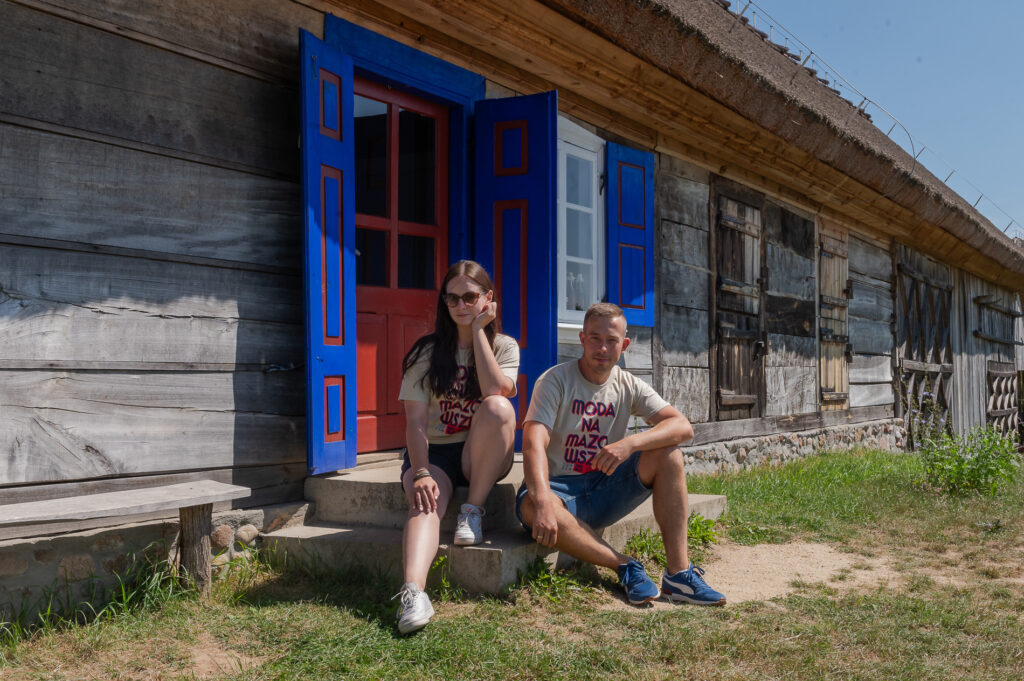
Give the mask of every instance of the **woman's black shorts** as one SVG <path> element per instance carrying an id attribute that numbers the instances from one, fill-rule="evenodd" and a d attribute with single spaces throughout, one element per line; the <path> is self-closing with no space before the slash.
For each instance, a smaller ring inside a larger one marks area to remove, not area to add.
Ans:
<path id="1" fill-rule="evenodd" d="M 440 468 L 447 476 L 454 487 L 469 487 L 469 482 L 463 473 L 461 462 L 465 442 L 442 444 L 428 444 L 428 460 L 430 465 Z M 403 463 L 401 468 L 400 479 L 411 466 L 407 448 L 403 456 Z M 498 479 L 499 481 L 507 476 L 511 468 L 511 464 Z"/>

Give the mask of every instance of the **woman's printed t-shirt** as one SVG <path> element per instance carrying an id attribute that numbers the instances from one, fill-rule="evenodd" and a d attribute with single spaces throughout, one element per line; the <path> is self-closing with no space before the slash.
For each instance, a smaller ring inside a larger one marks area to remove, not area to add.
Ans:
<path id="1" fill-rule="evenodd" d="M 430 392 L 429 383 L 424 379 L 429 368 L 430 352 L 423 352 L 416 362 L 403 376 L 399 399 L 405 401 L 428 402 L 427 440 L 431 444 L 448 444 L 466 441 L 472 416 L 483 399 L 465 399 L 464 394 L 468 372 L 475 370 L 472 348 L 459 348 L 456 353 L 457 375 L 455 386 L 442 396 Z M 507 335 L 496 334 L 494 345 L 495 358 L 502 373 L 516 383 L 519 363 L 519 348 L 517 342 Z"/>
<path id="2" fill-rule="evenodd" d="M 576 360 L 557 365 L 542 374 L 535 384 L 525 420 L 541 422 L 551 430 L 547 453 L 550 477 L 581 474 L 596 470 L 591 463 L 597 452 L 607 444 L 621 440 L 626 434 L 630 416 L 636 416 L 647 421 L 669 404 L 645 382 L 617 366 L 613 368 L 608 380 L 601 386 L 587 381 L 580 371 Z"/>

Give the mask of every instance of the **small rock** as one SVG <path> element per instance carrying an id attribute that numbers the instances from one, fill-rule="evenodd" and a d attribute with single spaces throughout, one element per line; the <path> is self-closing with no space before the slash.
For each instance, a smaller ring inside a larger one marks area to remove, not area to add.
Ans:
<path id="1" fill-rule="evenodd" d="M 53 549 L 38 549 L 33 552 L 33 555 L 36 561 L 41 564 L 48 564 L 54 562 L 57 557 L 57 552 Z"/>
<path id="2" fill-rule="evenodd" d="M 745 462 L 747 458 L 747 450 L 744 448 L 740 448 L 736 455 L 736 461 L 741 464 Z"/>
<path id="3" fill-rule="evenodd" d="M 93 551 L 108 551 L 116 549 L 123 545 L 123 538 L 121 534 L 113 533 L 115 534 L 104 535 L 97 538 L 93 544 Z"/>
<path id="4" fill-rule="evenodd" d="M 235 540 L 240 543 L 247 546 L 251 546 L 258 535 L 258 530 L 253 524 L 248 524 L 239 528 L 235 533 Z"/>
<path id="5" fill-rule="evenodd" d="M 124 574 L 127 566 L 127 556 L 123 554 L 106 559 L 102 563 L 104 570 L 109 574 Z"/>
<path id="6" fill-rule="evenodd" d="M 222 551 L 231 547 L 234 537 L 234 530 L 228 525 L 221 524 L 217 526 L 210 535 L 211 543 L 211 548 L 215 551 Z"/>
<path id="7" fill-rule="evenodd" d="M 18 576 L 27 571 L 29 565 L 27 560 L 18 555 L 12 554 L 0 555 L 0 578 L 6 578 Z"/>
<path id="8" fill-rule="evenodd" d="M 94 572 L 92 558 L 89 554 L 76 554 L 65 556 L 58 565 L 58 576 L 69 582 L 82 580 L 92 576 Z"/>

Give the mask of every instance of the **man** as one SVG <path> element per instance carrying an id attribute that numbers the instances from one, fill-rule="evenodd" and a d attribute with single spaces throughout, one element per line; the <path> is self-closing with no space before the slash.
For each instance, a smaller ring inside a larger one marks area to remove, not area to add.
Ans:
<path id="1" fill-rule="evenodd" d="M 692 438 L 692 428 L 686 417 L 660 397 L 650 386 L 616 365 L 629 343 L 623 311 L 611 303 L 597 303 L 587 310 L 580 338 L 584 357 L 549 368 L 536 382 L 525 421 L 523 437 L 524 483 L 517 494 L 517 515 L 536 541 L 587 562 L 616 570 L 631 604 L 642 605 L 659 597 L 659 591 L 639 562 L 617 551 L 599 537 L 592 528 L 606 527 L 621 519 L 653 493 L 654 515 L 664 539 L 668 570 L 662 580 L 661 591 L 668 599 L 703 605 L 725 605 L 726 597 L 703 582 L 703 570 L 689 563 L 687 547 L 688 500 L 683 460 L 678 444 Z M 625 435 L 631 415 L 645 419 L 652 427 L 646 431 Z"/>

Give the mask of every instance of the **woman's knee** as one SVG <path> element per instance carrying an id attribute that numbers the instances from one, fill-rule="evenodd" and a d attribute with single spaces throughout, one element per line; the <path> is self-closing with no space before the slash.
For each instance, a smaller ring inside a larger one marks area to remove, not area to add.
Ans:
<path id="1" fill-rule="evenodd" d="M 491 395 L 484 398 L 474 413 L 474 421 L 478 418 L 482 417 L 486 420 L 495 421 L 504 424 L 515 424 L 516 416 L 515 410 L 508 398 L 500 395 Z"/>

